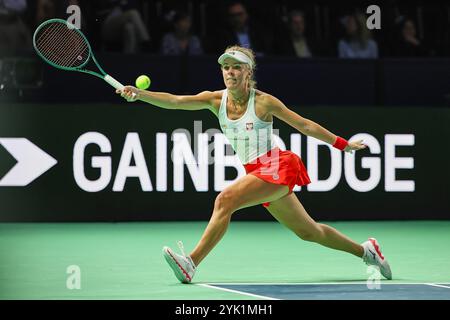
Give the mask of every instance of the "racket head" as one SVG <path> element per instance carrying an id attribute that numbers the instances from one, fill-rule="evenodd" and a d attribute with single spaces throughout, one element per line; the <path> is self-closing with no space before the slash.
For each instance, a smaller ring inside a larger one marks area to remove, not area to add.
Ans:
<path id="1" fill-rule="evenodd" d="M 74 71 L 80 71 L 89 61 L 92 55 L 92 49 L 87 39 L 82 32 L 73 25 L 62 19 L 50 19 L 40 24 L 35 31 L 33 37 L 33 46 L 38 55 L 46 62 L 52 66 L 63 70 Z"/>

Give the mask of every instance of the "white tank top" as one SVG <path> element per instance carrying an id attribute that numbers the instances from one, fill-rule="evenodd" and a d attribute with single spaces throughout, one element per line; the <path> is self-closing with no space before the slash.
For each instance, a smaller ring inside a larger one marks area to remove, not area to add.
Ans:
<path id="1" fill-rule="evenodd" d="M 255 110 L 255 89 L 251 89 L 246 111 L 244 115 L 238 119 L 234 120 L 229 119 L 227 115 L 227 89 L 223 90 L 221 103 L 218 115 L 220 125 L 223 132 L 229 141 L 232 147 L 238 156 L 242 164 L 246 164 L 265 154 L 276 146 L 272 137 L 273 131 L 273 122 L 269 122 L 263 121 L 257 117 Z"/>

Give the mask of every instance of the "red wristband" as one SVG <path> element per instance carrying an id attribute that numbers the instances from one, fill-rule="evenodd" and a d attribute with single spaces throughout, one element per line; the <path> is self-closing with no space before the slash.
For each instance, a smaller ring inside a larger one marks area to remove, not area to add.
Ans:
<path id="1" fill-rule="evenodd" d="M 336 142 L 332 146 L 342 151 L 347 147 L 348 143 L 348 141 L 338 136 L 337 137 Z"/>

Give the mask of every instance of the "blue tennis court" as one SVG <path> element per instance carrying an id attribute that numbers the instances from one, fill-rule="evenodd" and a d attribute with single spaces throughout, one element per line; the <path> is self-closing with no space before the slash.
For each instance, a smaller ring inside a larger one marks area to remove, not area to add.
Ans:
<path id="1" fill-rule="evenodd" d="M 373 284 L 361 283 L 347 284 L 349 283 L 321 283 L 277 284 L 199 284 L 203 286 L 236 293 L 251 297 L 262 299 L 291 300 L 450 300 L 450 283 L 443 283 L 439 284 L 429 283 L 395 283 L 393 284 L 381 283 L 378 287 Z"/>

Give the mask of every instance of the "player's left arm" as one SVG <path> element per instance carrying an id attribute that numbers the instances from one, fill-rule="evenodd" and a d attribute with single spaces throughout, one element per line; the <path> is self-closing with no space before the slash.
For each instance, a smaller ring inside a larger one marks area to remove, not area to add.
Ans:
<path id="1" fill-rule="evenodd" d="M 265 100 L 265 104 L 268 112 L 291 126 L 303 134 L 320 140 L 332 145 L 336 143 L 338 136 L 337 136 L 317 123 L 301 116 L 284 105 L 280 100 L 273 96 L 268 95 Z M 357 141 L 350 141 L 343 151 L 351 152 L 353 150 L 358 150 L 366 148 L 366 145 L 362 144 L 363 140 Z"/>

